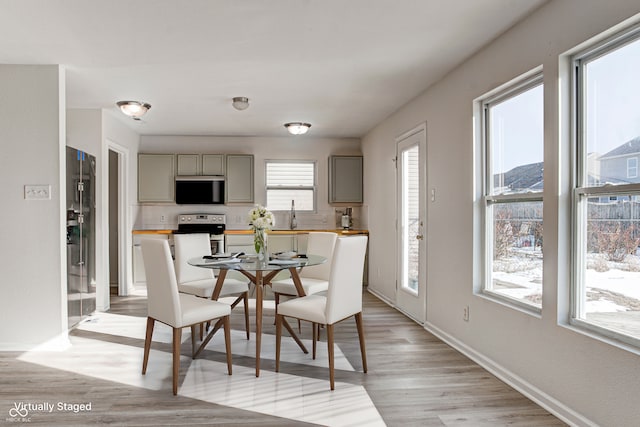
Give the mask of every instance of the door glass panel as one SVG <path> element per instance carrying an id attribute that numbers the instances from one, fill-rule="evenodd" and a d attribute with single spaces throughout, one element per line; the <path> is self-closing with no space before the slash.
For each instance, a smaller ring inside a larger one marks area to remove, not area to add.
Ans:
<path id="1" fill-rule="evenodd" d="M 419 243 L 421 227 L 419 215 L 419 146 L 415 146 L 403 151 L 401 156 L 402 184 L 402 204 L 401 208 L 402 214 L 402 264 L 401 285 L 403 289 L 417 293 L 419 282 Z"/>

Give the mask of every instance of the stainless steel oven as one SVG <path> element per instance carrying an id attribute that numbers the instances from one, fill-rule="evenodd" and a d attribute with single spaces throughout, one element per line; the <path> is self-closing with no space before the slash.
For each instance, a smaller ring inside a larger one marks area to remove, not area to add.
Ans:
<path id="1" fill-rule="evenodd" d="M 178 229 L 175 233 L 209 233 L 210 237 L 212 254 L 225 253 L 225 243 L 224 232 L 226 228 L 226 216 L 222 214 L 194 213 L 195 214 L 183 214 L 178 216 Z"/>

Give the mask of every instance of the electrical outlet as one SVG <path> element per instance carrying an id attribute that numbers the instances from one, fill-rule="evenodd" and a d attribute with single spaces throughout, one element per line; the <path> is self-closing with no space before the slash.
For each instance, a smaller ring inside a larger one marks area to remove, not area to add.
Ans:
<path id="1" fill-rule="evenodd" d="M 163 213 L 160 217 L 160 223 L 166 223 L 166 217 Z"/>
<path id="2" fill-rule="evenodd" d="M 465 306 L 464 308 L 463 315 L 463 320 L 467 322 L 469 321 L 469 306 Z"/>

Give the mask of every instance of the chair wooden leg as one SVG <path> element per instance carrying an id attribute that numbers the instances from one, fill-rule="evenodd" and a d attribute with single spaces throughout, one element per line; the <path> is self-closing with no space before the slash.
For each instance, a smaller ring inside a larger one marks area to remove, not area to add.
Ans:
<path id="1" fill-rule="evenodd" d="M 308 354 L 308 350 L 306 348 L 303 343 L 293 330 L 289 324 L 284 316 L 282 316 L 282 325 L 286 328 L 290 335 L 298 345 L 305 354 Z"/>
<path id="2" fill-rule="evenodd" d="M 275 371 L 279 373 L 280 353 L 281 348 L 282 326 L 282 316 L 276 314 L 276 320 L 275 318 L 276 324 L 276 354 Z"/>
<path id="3" fill-rule="evenodd" d="M 193 357 L 194 359 L 198 357 L 199 355 L 204 349 L 208 344 L 220 327 L 223 327 L 223 319 L 218 319 L 218 320 L 211 330 L 204 339 L 196 351 Z"/>
<path id="4" fill-rule="evenodd" d="M 150 348 L 152 340 L 152 337 L 155 321 L 156 320 L 148 316 L 147 321 L 144 349 L 143 363 L 142 370 L 142 375 L 146 374 L 147 367 Z"/>
<path id="5" fill-rule="evenodd" d="M 225 344 L 226 354 L 227 358 L 228 372 L 229 375 L 232 375 L 232 359 L 231 346 L 230 323 L 230 316 L 225 316 L 223 319 L 224 326 Z"/>
<path id="6" fill-rule="evenodd" d="M 248 291 L 244 293 L 244 311 L 245 321 L 246 335 L 248 341 L 250 338 L 250 323 L 249 302 L 249 295 Z"/>
<path id="7" fill-rule="evenodd" d="M 173 328 L 173 394 L 177 395 L 178 382 L 180 359 L 180 349 L 182 332 L 182 328 Z"/>
<path id="8" fill-rule="evenodd" d="M 334 391 L 334 342 L 333 325 L 328 323 L 326 327 L 327 331 L 328 354 L 329 362 L 330 385 L 330 389 Z"/>
<path id="9" fill-rule="evenodd" d="M 316 327 L 316 323 L 312 323 L 312 359 L 314 360 L 316 359 L 317 339 L 317 333 L 318 329 Z"/>
<path id="10" fill-rule="evenodd" d="M 298 332 L 301 333 L 301 322 L 298 318 Z"/>
<path id="11" fill-rule="evenodd" d="M 200 334 L 199 338 L 201 342 L 202 341 L 204 336 L 205 325 L 206 324 L 202 323 L 200 325 L 199 331 L 200 329 L 199 336 Z M 194 330 L 195 332 L 195 329 Z"/>
<path id="12" fill-rule="evenodd" d="M 197 329 L 196 325 L 192 325 L 191 328 L 191 332 L 192 352 L 192 358 L 194 358 L 195 360 L 196 344 L 196 335 Z M 202 332 L 203 325 L 201 322 L 200 326 L 200 330 L 202 334 Z"/>
<path id="13" fill-rule="evenodd" d="M 280 294 L 278 293 L 274 293 L 274 297 L 275 305 L 274 315 L 277 316 L 278 306 L 278 305 L 280 302 Z M 274 326 L 276 323 L 276 321 L 274 317 Z"/>
<path id="14" fill-rule="evenodd" d="M 365 343 L 363 323 L 362 316 L 362 312 L 360 312 L 355 315 L 356 322 L 359 338 L 361 352 L 363 368 L 363 372 L 367 374 L 367 367 L 366 356 Z"/>

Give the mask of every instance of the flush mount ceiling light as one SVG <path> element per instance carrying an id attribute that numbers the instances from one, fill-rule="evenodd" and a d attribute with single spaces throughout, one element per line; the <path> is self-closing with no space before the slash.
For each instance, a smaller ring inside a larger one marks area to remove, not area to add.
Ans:
<path id="1" fill-rule="evenodd" d="M 245 97 L 234 97 L 232 100 L 232 104 L 235 109 L 241 111 L 247 109 L 249 106 L 249 99 Z"/>
<path id="2" fill-rule="evenodd" d="M 133 118 L 135 120 L 139 120 L 151 107 L 151 105 L 147 103 L 143 103 L 136 101 L 120 101 L 116 103 L 118 107 L 119 107 L 123 114 Z"/>
<path id="3" fill-rule="evenodd" d="M 291 122 L 289 123 L 285 123 L 284 126 L 289 132 L 290 133 L 294 135 L 299 135 L 304 134 L 308 131 L 311 126 L 312 125 L 308 123 L 296 122 Z"/>

